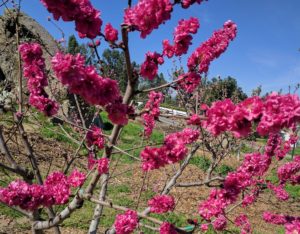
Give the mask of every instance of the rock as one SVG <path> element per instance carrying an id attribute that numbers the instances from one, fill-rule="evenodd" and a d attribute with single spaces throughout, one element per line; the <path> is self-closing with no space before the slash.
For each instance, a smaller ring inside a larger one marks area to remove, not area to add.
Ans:
<path id="1" fill-rule="evenodd" d="M 10 10 L 6 10 L 2 16 L 0 16 L 0 92 L 6 91 L 11 93 L 16 97 L 16 87 L 18 87 L 18 55 L 17 51 L 16 28 L 16 12 L 11 9 Z M 20 43 L 25 42 L 37 42 L 42 45 L 47 70 L 49 70 L 48 80 L 49 82 L 49 88 L 46 90 L 50 97 L 60 101 L 66 98 L 67 91 L 66 90 L 57 79 L 53 78 L 50 69 L 51 57 L 58 51 L 59 47 L 54 38 L 37 22 L 29 16 L 21 12 L 18 17 L 19 25 L 19 33 Z M 24 94 L 28 94 L 25 84 L 25 79 L 23 79 Z M 52 89 L 56 93 L 51 93 Z"/>

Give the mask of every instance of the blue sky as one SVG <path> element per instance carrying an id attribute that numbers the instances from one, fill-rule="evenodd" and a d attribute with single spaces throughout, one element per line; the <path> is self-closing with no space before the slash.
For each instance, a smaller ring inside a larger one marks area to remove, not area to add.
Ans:
<path id="1" fill-rule="evenodd" d="M 197 17 L 200 21 L 200 29 L 194 38 L 193 43 L 189 50 L 188 55 L 198 46 L 211 35 L 213 31 L 221 27 L 225 21 L 229 19 L 233 20 L 238 26 L 238 36 L 230 45 L 227 51 L 211 64 L 209 73 L 209 77 L 219 76 L 224 77 L 231 76 L 237 79 L 238 83 L 246 93 L 250 94 L 251 90 L 262 84 L 263 92 L 280 90 L 282 87 L 286 92 L 289 85 L 294 85 L 300 81 L 300 16 L 299 12 L 300 8 L 300 0 L 210 0 L 199 5 L 196 4 L 186 10 L 176 5 L 172 15 L 172 19 L 155 31 L 145 39 L 140 39 L 138 32 L 130 33 L 130 44 L 132 59 L 139 63 L 143 62 L 144 58 L 144 54 L 148 51 L 156 51 L 160 52 L 162 48 L 161 43 L 162 39 L 172 39 L 172 35 L 174 28 L 179 20 L 183 18 L 187 19 L 192 16 Z M 114 27 L 118 27 L 122 23 L 123 15 L 123 10 L 126 6 L 127 0 L 92 0 L 93 5 L 101 11 L 102 17 L 104 24 L 111 22 Z M 47 21 L 49 14 L 42 5 L 39 0 L 31 0 L 29 1 L 23 1 L 22 9 L 34 18 L 40 23 L 56 38 L 61 38 L 60 33 L 52 24 Z M 67 23 L 59 21 L 58 24 L 65 32 L 67 36 L 74 34 L 74 23 Z M 159 70 L 167 76 L 173 65 L 173 61 L 167 61 Z M 182 63 L 186 68 L 186 62 L 187 56 L 182 56 Z M 102 43 L 101 50 L 105 48 L 105 43 Z"/>

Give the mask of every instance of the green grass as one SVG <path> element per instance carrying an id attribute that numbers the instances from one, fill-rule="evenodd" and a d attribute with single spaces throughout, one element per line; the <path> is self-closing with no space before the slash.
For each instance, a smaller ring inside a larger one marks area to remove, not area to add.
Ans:
<path id="1" fill-rule="evenodd" d="M 260 143 L 265 144 L 267 143 L 267 138 L 256 138 L 256 141 Z"/>
<path id="2" fill-rule="evenodd" d="M 175 106 L 165 103 L 161 103 L 160 106 L 163 107 L 176 110 L 183 111 L 187 111 L 185 109 L 181 107 Z"/>
<path id="3" fill-rule="evenodd" d="M 44 127 L 40 129 L 42 136 L 49 139 L 54 139 L 60 142 L 64 142 L 70 144 L 70 145 L 74 145 L 74 142 L 67 137 L 57 132 L 59 130 L 55 128 L 57 127 Z"/>
<path id="4" fill-rule="evenodd" d="M 253 152 L 253 149 L 246 145 L 247 144 L 242 143 L 241 149 L 240 149 L 242 153 L 249 153 Z"/>
<path id="5" fill-rule="evenodd" d="M 203 172 L 207 171 L 210 166 L 211 162 L 210 159 L 207 158 L 203 156 L 195 156 L 190 160 L 190 164 L 194 165 L 201 169 Z M 223 176 L 226 176 L 229 172 L 234 171 L 234 168 L 225 164 L 221 164 L 223 165 L 218 166 L 215 170 L 217 173 Z"/>
<path id="6" fill-rule="evenodd" d="M 127 185 L 123 184 L 121 185 L 117 185 L 113 186 L 113 185 L 110 186 L 108 191 L 111 193 L 113 192 L 114 194 L 125 193 L 130 193 L 131 191 L 131 190 Z"/>
<path id="7" fill-rule="evenodd" d="M 223 164 L 224 165 L 220 165 L 219 168 L 218 166 L 216 171 L 220 174 L 220 175 L 225 176 L 230 172 L 234 171 L 234 168 L 230 166 Z"/>
<path id="8" fill-rule="evenodd" d="M 85 202 L 82 208 L 77 210 L 72 214 L 70 218 L 66 219 L 61 226 L 81 229 L 88 230 L 91 220 L 93 216 L 95 204 L 94 204 L 90 202 Z M 104 208 L 103 216 L 101 217 L 100 222 L 100 227 L 107 228 L 111 227 L 114 222 L 115 216 L 118 212 L 117 211 L 112 209 Z"/>
<path id="9" fill-rule="evenodd" d="M 141 195 L 141 200 L 143 201 L 147 201 L 151 199 L 152 197 L 156 195 L 156 193 L 155 192 L 150 190 L 145 190 L 147 191 L 143 191 L 143 193 Z"/>
<path id="10" fill-rule="evenodd" d="M 294 151 L 294 155 L 300 155 L 300 147 L 296 147 Z M 290 154 L 292 154 L 292 150 L 291 149 Z"/>
<path id="11" fill-rule="evenodd" d="M 3 215 L 13 218 L 19 218 L 24 217 L 24 215 L 18 211 L 11 208 L 1 203 L 0 204 L 0 214 Z"/>
<path id="12" fill-rule="evenodd" d="M 74 148 L 78 145 L 67 136 L 66 135 L 60 127 L 59 125 L 55 124 L 42 114 L 40 113 L 36 113 L 37 117 L 42 125 L 39 129 L 40 134 L 44 137 L 44 138 L 57 140 L 58 142 L 62 142 L 66 143 Z M 62 126 L 67 133 L 71 136 L 76 139 L 79 139 L 79 133 L 78 133 L 71 128 L 68 124 L 62 124 Z"/>
<path id="13" fill-rule="evenodd" d="M 131 191 L 130 187 L 124 184 L 120 185 L 110 185 L 108 188 L 108 197 L 112 199 L 113 200 L 115 204 L 122 206 L 128 207 L 129 208 L 133 208 L 133 207 L 135 203 L 133 200 L 128 197 L 128 196 L 131 192 Z"/>
<path id="14" fill-rule="evenodd" d="M 286 188 L 286 190 L 292 198 L 297 199 L 299 199 L 300 197 L 300 185 L 295 185 L 287 184 L 285 190 Z"/>
<path id="15" fill-rule="evenodd" d="M 192 159 L 191 157 L 190 164 L 197 166 L 199 168 L 203 171 L 207 171 L 211 163 L 210 159 L 207 158 L 203 156 L 194 156 Z"/>
<path id="16" fill-rule="evenodd" d="M 286 184 L 285 189 L 289 194 L 291 198 L 295 199 L 299 199 L 300 195 L 300 185 L 296 185 Z M 279 182 L 279 180 L 277 176 L 277 173 L 274 169 L 271 174 L 267 177 L 267 181 L 268 179 L 271 183 L 275 184 L 278 184 Z"/>
<path id="17" fill-rule="evenodd" d="M 120 149 L 124 150 L 128 150 L 134 148 L 147 144 L 149 145 L 160 144 L 164 141 L 164 136 L 162 132 L 155 130 L 153 132 L 149 140 L 145 138 L 143 142 L 142 143 L 143 131 L 143 126 L 140 124 L 134 122 L 130 122 L 125 126 L 124 126 L 121 132 L 119 140 L 117 145 Z M 118 156 L 117 157 L 113 156 L 113 160 L 120 157 L 120 162 L 123 163 L 131 163 L 135 160 L 134 159 L 126 154 L 121 153 L 119 154 L 114 154 Z M 134 156 L 139 158 L 140 153 L 143 148 L 141 146 L 140 148 L 134 149 L 127 152 Z M 103 112 L 101 114 L 102 119 L 104 123 L 109 121 L 107 117 L 107 113 Z M 106 134 L 110 134 L 111 130 L 107 131 L 105 131 Z"/>

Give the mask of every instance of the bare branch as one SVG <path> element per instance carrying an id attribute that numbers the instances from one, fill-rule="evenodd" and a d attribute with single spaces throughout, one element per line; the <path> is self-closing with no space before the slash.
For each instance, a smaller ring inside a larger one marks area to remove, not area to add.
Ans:
<path id="1" fill-rule="evenodd" d="M 23 177 L 23 179 L 27 182 L 31 182 L 31 181 L 33 178 L 33 174 L 27 170 L 26 170 L 16 163 L 16 162 L 12 156 L 4 140 L 2 131 L 2 127 L 0 125 L 0 147 L 1 153 L 3 153 L 8 161 L 11 165 L 11 169 L 16 173 Z M 9 170 L 9 167 L 7 167 L 5 168 Z"/>
<path id="2" fill-rule="evenodd" d="M 179 187 L 196 187 L 205 185 L 209 185 L 211 182 L 216 181 L 224 181 L 224 178 L 222 177 L 213 177 L 215 178 L 211 178 L 211 179 L 200 182 L 184 183 L 178 183 L 174 186 Z"/>

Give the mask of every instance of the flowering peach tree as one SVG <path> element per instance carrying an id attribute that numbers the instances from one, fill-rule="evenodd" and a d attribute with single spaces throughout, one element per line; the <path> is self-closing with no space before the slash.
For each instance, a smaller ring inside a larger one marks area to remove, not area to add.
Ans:
<path id="1" fill-rule="evenodd" d="M 19 211 L 31 220 L 33 233 L 42 233 L 44 229 L 54 228 L 56 233 L 60 233 L 59 225 L 81 208 L 84 202 L 89 201 L 95 204 L 94 214 L 91 218 L 89 233 L 96 233 L 105 207 L 119 211 L 112 226 L 105 233 L 127 234 L 139 231 L 142 226 L 162 234 L 189 233 L 205 232 L 211 228 L 217 231 L 225 230 L 229 221 L 239 228 L 242 233 L 252 233 L 251 221 L 245 213 L 238 213 L 233 221 L 229 220 L 227 215 L 238 207 L 247 207 L 253 205 L 268 188 L 278 200 L 283 202 L 289 199 L 289 195 L 285 188 L 286 184 L 295 185 L 300 184 L 300 156 L 295 156 L 287 162 L 279 164 L 291 150 L 297 141 L 297 126 L 300 121 L 300 100 L 297 95 L 272 93 L 264 98 L 253 96 L 239 103 L 226 99 L 214 102 L 209 106 L 204 103 L 200 95 L 194 95 L 201 87 L 201 79 L 207 74 L 211 62 L 219 57 L 236 37 L 237 27 L 233 21 L 227 21 L 192 52 L 188 58 L 186 68 L 177 73 L 171 82 L 157 87 L 139 90 L 137 84 L 140 77 L 151 80 L 155 79 L 159 66 L 164 65 L 164 60 L 182 56 L 187 53 L 193 39 L 200 27 L 199 20 L 194 17 L 180 20 L 174 30 L 173 41 L 163 40 L 156 51 L 148 51 L 138 71 L 132 66 L 128 35 L 135 31 L 139 31 L 141 39 L 145 38 L 171 18 L 174 7 L 187 9 L 196 4 L 207 4 L 202 0 L 139 0 L 135 5 L 129 0 L 120 29 L 116 29 L 108 22 L 102 30 L 103 24 L 99 10 L 95 9 L 89 0 L 40 0 L 41 4 L 50 12 L 55 20 L 72 21 L 80 38 L 88 38 L 92 47 L 96 54 L 101 38 L 113 49 L 124 51 L 128 81 L 125 93 L 120 92 L 117 81 L 100 75 L 96 66 L 86 65 L 84 56 L 68 54 L 62 49 L 52 56 L 51 71 L 59 82 L 72 94 L 78 95 L 87 103 L 95 108 L 95 119 L 100 111 L 107 112 L 109 120 L 114 124 L 110 135 L 105 134 L 103 130 L 94 124 L 86 126 L 83 118 L 80 124 L 75 123 L 60 114 L 61 103 L 48 93 L 48 84 L 49 72 L 46 68 L 42 45 L 36 42 L 20 41 L 18 49 L 23 77 L 27 83 L 29 105 L 49 117 L 55 117 L 80 130 L 82 139 L 80 147 L 86 147 L 88 152 L 86 169 L 72 167 L 76 157 L 72 158 L 66 170 L 52 171 L 44 178 L 37 162 L 36 155 L 25 132 L 23 121 L 30 112 L 24 105 L 21 79 L 19 88 L 18 109 L 14 111 L 15 131 L 19 131 L 32 168 L 25 168 L 15 158 L 8 145 L 2 125 L 0 131 L 0 145 L 2 158 L 0 165 L 2 169 L 15 174 L 15 178 L 5 187 L 0 187 L 0 202 Z M 120 132 L 132 119 L 141 117 L 144 127 L 143 138 L 148 139 L 152 134 L 157 120 L 162 114 L 159 108 L 165 97 L 160 91 L 167 88 L 171 88 L 188 94 L 197 101 L 187 110 L 188 116 L 183 120 L 186 127 L 180 131 L 167 134 L 159 146 L 144 145 L 139 158 L 140 170 L 148 173 L 171 165 L 175 169 L 163 188 L 148 201 L 148 207 L 141 209 L 129 209 L 106 199 L 109 185 L 111 159 L 113 150 L 131 156 L 130 151 L 124 151 L 117 146 Z M 206 200 L 199 201 L 198 210 L 198 219 L 189 221 L 192 226 L 189 230 L 164 220 L 155 218 L 150 214 L 161 214 L 174 211 L 177 199 L 170 194 L 173 188 L 199 187 L 204 185 L 210 192 Z M 232 153 L 238 142 L 254 133 L 267 138 L 266 144 L 243 156 L 239 166 L 224 177 L 216 173 L 216 168 L 226 156 Z M 202 180 L 185 183 L 177 181 L 199 149 L 204 149 L 211 155 L 212 161 Z M 284 226 L 286 233 L 300 233 L 300 217 L 277 213 L 267 210 L 260 216 L 265 222 Z M 148 93 L 148 100 L 143 109 L 139 110 L 133 106 L 135 97 L 141 93 Z M 279 181 L 274 184 L 266 178 L 274 164 Z M 283 130 L 287 130 L 291 133 L 288 141 L 279 134 Z M 46 210 L 48 216 L 46 220 L 41 218 L 41 210 Z M 57 211 L 55 207 L 63 204 L 65 208 Z"/>

